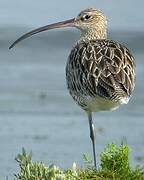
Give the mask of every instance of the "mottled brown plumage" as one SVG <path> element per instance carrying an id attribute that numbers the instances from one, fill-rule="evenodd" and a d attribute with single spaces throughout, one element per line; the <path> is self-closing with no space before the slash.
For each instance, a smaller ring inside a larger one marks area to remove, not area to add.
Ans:
<path id="1" fill-rule="evenodd" d="M 135 78 L 135 68 L 134 59 L 129 50 L 124 46 L 116 42 L 110 40 L 100 39 L 95 40 L 86 41 L 82 41 L 78 42 L 71 52 L 68 61 L 66 69 L 66 73 L 68 88 L 71 95 L 74 99 L 84 110 L 89 111 L 87 106 L 94 98 L 98 96 L 113 102 L 115 104 L 127 103 L 122 100 L 128 100 L 134 88 Z M 99 108 L 94 111 L 100 110 Z"/>
<path id="2" fill-rule="evenodd" d="M 25 34 L 15 41 L 10 47 L 11 48 L 15 45 L 22 40 L 35 34 L 43 31 L 52 29 L 56 28 L 69 27 L 76 27 L 81 31 L 81 35 L 80 39 L 72 50 L 69 56 L 66 68 L 66 75 L 67 85 L 70 93 L 74 100 L 87 112 L 88 116 L 90 131 L 90 137 L 92 141 L 93 148 L 94 164 L 96 168 L 95 138 L 94 125 L 92 119 L 92 112 L 100 111 L 113 110 L 117 108 L 122 104 L 126 104 L 128 101 L 133 91 L 135 83 L 135 66 L 134 59 L 129 50 L 124 46 L 117 42 L 112 41 L 107 39 L 107 20 L 105 15 L 100 11 L 94 8 L 88 8 L 83 11 L 75 18 L 57 23 L 52 24 L 41 27 L 31 31 Z"/>

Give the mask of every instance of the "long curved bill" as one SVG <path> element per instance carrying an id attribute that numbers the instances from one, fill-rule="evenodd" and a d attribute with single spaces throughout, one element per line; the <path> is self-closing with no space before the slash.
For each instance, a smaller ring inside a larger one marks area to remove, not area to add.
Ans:
<path id="1" fill-rule="evenodd" d="M 75 18 L 68 20 L 52 24 L 41 27 L 31 31 L 23 35 L 14 42 L 9 48 L 9 49 L 13 48 L 16 44 L 25 39 L 35 34 L 45 31 L 57 28 L 69 27 L 73 27 L 74 26 L 74 22 Z"/>

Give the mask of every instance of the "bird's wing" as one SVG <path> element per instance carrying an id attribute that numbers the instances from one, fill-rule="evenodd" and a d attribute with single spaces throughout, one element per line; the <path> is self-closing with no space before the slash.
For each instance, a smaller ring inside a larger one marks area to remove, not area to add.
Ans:
<path id="1" fill-rule="evenodd" d="M 76 88 L 83 88 L 83 92 L 87 92 L 88 95 L 95 96 L 99 96 L 104 97 L 110 99 L 117 100 L 123 97 L 129 97 L 134 89 L 135 79 L 135 66 L 134 59 L 129 50 L 124 46 L 120 44 L 113 41 L 107 40 L 94 40 L 92 41 L 79 43 L 73 50 L 73 53 L 71 53 L 72 65 L 74 72 L 73 76 L 75 76 L 75 84 Z"/>

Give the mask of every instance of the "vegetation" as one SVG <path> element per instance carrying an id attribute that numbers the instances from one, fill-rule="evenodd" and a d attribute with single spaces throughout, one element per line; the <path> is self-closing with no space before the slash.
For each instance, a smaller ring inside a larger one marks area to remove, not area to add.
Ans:
<path id="1" fill-rule="evenodd" d="M 24 149 L 22 150 L 22 154 L 19 154 L 16 159 L 19 164 L 20 169 L 19 173 L 15 175 L 15 180 L 144 180 L 144 172 L 142 168 L 138 167 L 138 166 L 134 168 L 130 166 L 129 159 L 129 150 L 128 146 L 123 144 L 119 147 L 118 146 L 117 148 L 115 144 L 110 144 L 105 148 L 104 152 L 101 153 L 100 160 L 100 166 L 98 170 L 95 170 L 92 166 L 91 162 L 92 163 L 86 155 L 84 155 L 85 167 L 86 168 L 78 168 L 74 162 L 73 165 L 71 169 L 63 170 L 62 170 L 58 167 L 54 165 L 52 166 L 45 167 L 43 163 L 39 162 L 32 162 L 32 157 L 31 153 L 29 154 L 28 155 Z"/>

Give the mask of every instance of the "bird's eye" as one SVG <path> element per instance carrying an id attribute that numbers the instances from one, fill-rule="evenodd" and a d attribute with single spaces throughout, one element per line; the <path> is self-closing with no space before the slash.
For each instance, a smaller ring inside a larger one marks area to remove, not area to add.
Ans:
<path id="1" fill-rule="evenodd" d="M 87 20 L 91 18 L 91 16 L 89 15 L 85 15 L 84 18 L 85 19 Z"/>
<path id="2" fill-rule="evenodd" d="M 81 19 L 83 21 L 89 20 L 91 17 L 91 15 L 87 15 L 89 14 L 82 16 Z"/>

